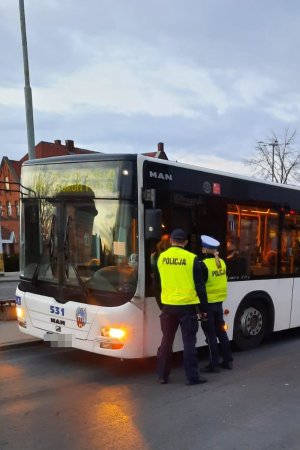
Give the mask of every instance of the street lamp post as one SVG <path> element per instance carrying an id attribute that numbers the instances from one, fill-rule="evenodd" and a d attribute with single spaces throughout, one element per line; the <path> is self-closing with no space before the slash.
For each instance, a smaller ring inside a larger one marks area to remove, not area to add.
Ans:
<path id="1" fill-rule="evenodd" d="M 266 143 L 262 141 L 259 141 L 258 143 L 264 146 L 268 145 L 272 147 L 272 155 L 271 178 L 272 176 L 271 180 L 274 181 L 275 175 L 275 147 L 278 147 L 279 145 L 278 141 L 276 138 L 274 141 L 270 143 Z"/>
<path id="2" fill-rule="evenodd" d="M 25 98 L 26 120 L 27 129 L 28 151 L 28 155 L 29 159 L 35 159 L 35 147 L 34 126 L 33 117 L 32 98 L 32 94 L 30 84 L 29 71 L 28 56 L 27 45 L 26 28 L 25 19 L 24 0 L 19 0 L 20 21 L 21 27 L 22 46 L 23 52 L 23 60 L 24 70 L 25 84 L 24 88 Z"/>
<path id="3" fill-rule="evenodd" d="M 278 146 L 278 142 L 276 138 L 274 142 L 270 144 L 272 147 L 272 181 L 274 181 L 274 170 L 275 160 L 274 162 L 275 154 L 275 146 Z"/>

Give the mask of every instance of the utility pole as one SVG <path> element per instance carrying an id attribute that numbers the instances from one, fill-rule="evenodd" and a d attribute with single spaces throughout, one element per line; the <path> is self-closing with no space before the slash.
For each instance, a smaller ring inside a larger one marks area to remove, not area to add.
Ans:
<path id="1" fill-rule="evenodd" d="M 22 46 L 23 52 L 23 60 L 24 72 L 25 84 L 24 88 L 25 98 L 26 120 L 27 129 L 28 155 L 29 159 L 35 159 L 35 145 L 34 128 L 33 115 L 32 98 L 32 94 L 30 84 L 29 71 L 28 56 L 27 45 L 26 28 L 25 19 L 24 0 L 19 0 L 20 21 L 21 27 Z"/>

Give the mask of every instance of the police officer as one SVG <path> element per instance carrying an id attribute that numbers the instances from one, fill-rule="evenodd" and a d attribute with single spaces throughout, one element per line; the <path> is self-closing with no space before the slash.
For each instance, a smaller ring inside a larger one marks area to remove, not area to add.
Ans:
<path id="1" fill-rule="evenodd" d="M 163 334 L 161 344 L 158 350 L 158 371 L 159 381 L 162 385 L 168 383 L 171 366 L 172 347 L 178 326 L 180 325 L 184 350 L 184 365 L 187 385 L 193 385 L 206 382 L 207 380 L 199 375 L 196 345 L 196 335 L 199 327 L 197 317 L 197 307 L 205 314 L 206 296 L 205 286 L 202 276 L 201 264 L 196 255 L 184 249 L 188 241 L 186 233 L 181 229 L 175 229 L 171 234 L 170 239 L 171 247 L 160 254 L 157 264 L 158 271 L 161 288 L 160 292 L 162 312 L 160 316 L 161 328 Z"/>
<path id="2" fill-rule="evenodd" d="M 227 296 L 227 285 L 226 264 L 218 255 L 218 249 L 220 242 L 209 236 L 201 235 L 202 248 L 202 252 L 204 256 L 203 262 L 203 276 L 206 283 L 207 301 L 207 317 L 201 321 L 201 325 L 206 337 L 209 348 L 209 365 L 205 367 L 202 371 L 209 372 L 219 372 L 219 366 L 228 369 L 232 369 L 232 362 L 233 360 L 229 340 L 225 328 L 225 323 L 223 317 L 223 309 L 222 305 Z M 219 364 L 218 339 L 220 344 L 220 349 L 224 360 Z"/>

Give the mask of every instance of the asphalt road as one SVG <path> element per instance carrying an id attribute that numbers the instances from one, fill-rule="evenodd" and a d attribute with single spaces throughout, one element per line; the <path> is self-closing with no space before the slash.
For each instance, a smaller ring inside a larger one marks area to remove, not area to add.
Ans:
<path id="1" fill-rule="evenodd" d="M 185 386 L 180 354 L 175 357 L 171 383 L 167 385 L 157 385 L 155 373 L 155 360 L 123 362 L 71 349 L 51 348 L 45 344 L 2 351 L 0 355 L 1 364 L 0 377 L 0 450 L 28 449 L 49 450 L 60 448 L 68 450 L 151 450 L 299 450 L 300 430 L 298 419 L 300 415 L 300 329 L 291 333 L 283 333 L 259 348 L 246 352 L 235 352 L 235 370 L 208 375 L 209 382 L 204 385 Z M 201 350 L 200 358 L 203 365 L 206 351 Z"/>

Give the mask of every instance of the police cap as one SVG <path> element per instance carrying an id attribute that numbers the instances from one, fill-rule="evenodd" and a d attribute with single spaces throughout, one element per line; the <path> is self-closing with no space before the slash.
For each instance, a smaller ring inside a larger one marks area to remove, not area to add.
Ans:
<path id="1" fill-rule="evenodd" d="M 202 245 L 203 248 L 212 249 L 214 249 L 220 246 L 220 242 L 213 238 L 209 236 L 205 235 L 201 235 L 201 239 Z"/>
<path id="2" fill-rule="evenodd" d="M 187 240 L 187 235 L 185 231 L 181 229 L 178 228 L 173 230 L 170 237 L 171 239 L 172 240 L 180 242 L 183 242 Z"/>

